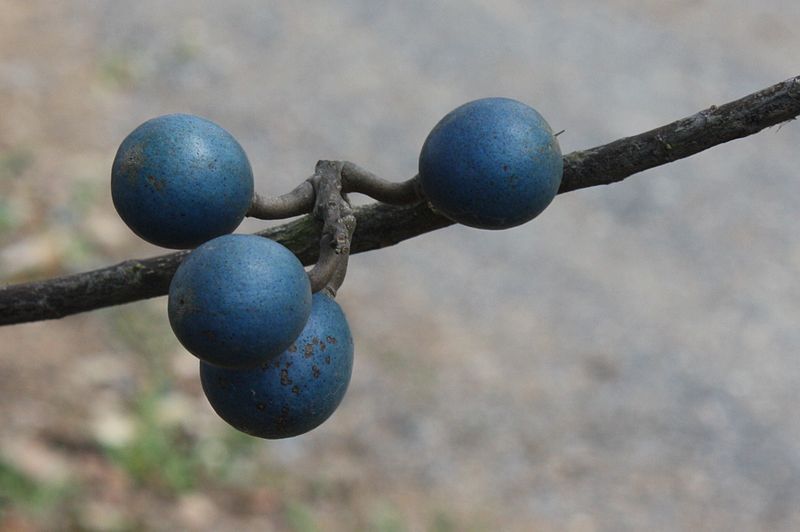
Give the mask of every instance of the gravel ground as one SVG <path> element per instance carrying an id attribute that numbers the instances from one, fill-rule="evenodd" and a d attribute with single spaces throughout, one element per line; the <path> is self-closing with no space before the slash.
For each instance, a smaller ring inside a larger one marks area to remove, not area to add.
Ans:
<path id="1" fill-rule="evenodd" d="M 48 486 L 81 483 L 85 487 L 51 505 L 0 492 L 0 528 L 28 530 L 69 522 L 82 529 L 467 530 L 796 530 L 800 528 L 800 419 L 796 414 L 800 345 L 800 246 L 796 233 L 800 128 L 790 123 L 609 186 L 562 195 L 532 224 L 499 233 L 451 227 L 385 250 L 356 256 L 340 296 L 356 340 L 356 368 L 347 398 L 331 420 L 308 436 L 282 441 L 231 444 L 232 433 L 211 413 L 198 388 L 194 361 L 170 338 L 162 299 L 50 322 L 0 329 L 0 490 L 11 491 L 10 475 Z M 210 117 L 231 131 L 246 147 L 263 193 L 283 193 L 311 173 L 317 158 L 347 158 L 395 180 L 414 175 L 420 146 L 430 128 L 449 110 L 471 99 L 492 95 L 509 96 L 533 104 L 558 131 L 564 153 L 640 132 L 797 75 L 800 5 L 796 0 L 699 0 L 530 3 L 518 0 L 256 2 L 252 1 L 0 2 L 0 275 L 19 280 L 77 271 L 159 251 L 137 240 L 114 215 L 107 176 L 117 143 L 141 121 L 164 112 L 190 112 Z M 143 418 L 141 395 L 156 388 L 156 431 L 179 427 L 198 456 L 232 464 L 227 482 L 203 468 L 202 482 L 171 491 L 142 478 L 114 449 L 127 449 Z"/>

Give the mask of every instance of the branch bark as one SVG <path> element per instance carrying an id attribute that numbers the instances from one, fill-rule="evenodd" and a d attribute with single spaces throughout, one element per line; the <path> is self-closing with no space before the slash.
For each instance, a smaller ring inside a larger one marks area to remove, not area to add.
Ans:
<path id="1" fill-rule="evenodd" d="M 323 221 L 319 255 L 315 265 L 308 273 L 313 293 L 326 287 L 331 281 L 335 274 L 344 268 L 350 251 L 351 241 L 356 221 L 349 202 L 342 193 L 342 162 L 321 160 L 317 164 L 314 179 L 316 194 L 316 203 L 313 213 L 315 218 Z"/>
<path id="2" fill-rule="evenodd" d="M 564 175 L 559 193 L 618 182 L 636 173 L 690 156 L 720 144 L 756 133 L 764 129 L 796 118 L 800 113 L 800 75 L 727 104 L 712 107 L 658 128 L 597 147 L 571 153 L 564 157 Z M 151 258 L 127 261 L 102 269 L 53 279 L 0 287 L 0 325 L 59 318 L 77 313 L 163 295 L 167 292 L 172 276 L 188 250 Z M 358 253 L 390 246 L 415 236 L 451 225 L 451 221 L 435 213 L 424 203 L 402 206 L 376 203 L 353 209 L 357 222 L 350 253 Z M 289 247 L 306 266 L 317 262 L 322 223 L 307 215 L 300 219 L 257 233 Z M 303 209 L 308 206 L 300 200 Z"/>

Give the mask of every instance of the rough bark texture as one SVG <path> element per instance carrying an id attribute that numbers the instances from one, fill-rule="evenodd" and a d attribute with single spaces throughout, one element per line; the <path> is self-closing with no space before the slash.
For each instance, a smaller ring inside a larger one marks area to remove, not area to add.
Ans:
<path id="1" fill-rule="evenodd" d="M 315 174 L 313 179 L 316 199 L 313 215 L 315 219 L 322 220 L 322 232 L 320 240 L 320 249 L 317 262 L 308 274 L 313 293 L 327 287 L 336 273 L 344 268 L 349 254 L 356 221 L 351 205 L 342 192 L 342 162 L 321 160 L 317 164 Z"/>
<path id="2" fill-rule="evenodd" d="M 602 146 L 565 155 L 564 177 L 559 193 L 618 182 L 633 174 L 692 155 L 722 143 L 756 133 L 765 128 L 796 118 L 800 113 L 800 75 L 725 105 L 715 106 L 688 117 L 636 136 L 623 138 Z M 183 251 L 147 259 L 129 260 L 113 266 L 85 273 L 0 288 L 0 325 L 59 318 L 76 313 L 163 295 L 167 292 L 171 277 L 187 252 Z M 451 225 L 451 221 L 435 213 L 424 203 L 407 206 L 393 206 L 378 203 L 354 209 L 357 222 L 350 253 L 358 253 L 390 246 L 418 235 Z M 318 258 L 321 223 L 305 217 L 258 233 L 289 247 L 305 265 L 313 264 Z"/>
<path id="3" fill-rule="evenodd" d="M 800 75 L 724 105 L 714 106 L 690 116 L 633 137 L 626 137 L 598 147 L 571 153 L 565 157 L 564 175 L 559 193 L 594 186 L 615 183 L 639 172 L 696 154 L 714 146 L 756 133 L 768 127 L 796 118 L 800 112 Z"/>

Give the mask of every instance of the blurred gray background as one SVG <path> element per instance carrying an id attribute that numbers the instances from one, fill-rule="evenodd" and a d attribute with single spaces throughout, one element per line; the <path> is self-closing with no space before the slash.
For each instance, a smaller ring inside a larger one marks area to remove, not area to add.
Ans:
<path id="1" fill-rule="evenodd" d="M 452 226 L 384 250 L 355 256 L 339 298 L 355 335 L 356 365 L 350 391 L 336 414 L 318 430 L 293 440 L 267 442 L 239 436 L 214 415 L 200 392 L 195 362 L 169 332 L 163 298 L 49 322 L 0 329 L 0 529 L 186 530 L 797 530 L 800 526 L 800 360 L 799 126 L 789 123 L 608 186 L 561 195 L 536 221 L 512 230 L 494 233 Z M 799 74 L 800 4 L 795 0 L 562 1 L 557 3 L 516 0 L 377 1 L 30 1 L 0 0 L 0 275 L 10 283 L 62 274 L 162 252 L 138 240 L 115 215 L 108 190 L 110 165 L 119 142 L 140 122 L 162 113 L 187 112 L 206 116 L 231 131 L 246 148 L 263 194 L 283 193 L 311 174 L 319 158 L 348 159 L 396 181 L 415 174 L 419 149 L 430 128 L 449 110 L 479 96 L 507 96 L 529 103 L 549 120 L 565 153 L 638 133 Z M 242 232 L 264 226 L 247 222 Z"/>

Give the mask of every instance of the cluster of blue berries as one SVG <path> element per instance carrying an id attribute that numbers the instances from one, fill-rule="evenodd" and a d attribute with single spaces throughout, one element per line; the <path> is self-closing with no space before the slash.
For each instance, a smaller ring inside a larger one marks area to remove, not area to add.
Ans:
<path id="1" fill-rule="evenodd" d="M 345 316 L 337 303 L 323 291 L 313 295 L 306 271 L 292 252 L 276 242 L 259 236 L 228 234 L 240 224 L 252 203 L 254 191 L 252 170 L 243 148 L 226 130 L 207 120 L 195 116 L 175 114 L 158 117 L 138 126 L 121 144 L 112 167 L 112 198 L 119 215 L 136 234 L 151 243 L 170 248 L 198 247 L 188 254 L 173 277 L 169 290 L 168 311 L 170 324 L 180 343 L 200 360 L 200 374 L 204 392 L 215 411 L 232 426 L 251 435 L 267 438 L 291 437 L 314 429 L 332 414 L 344 396 L 352 373 L 353 344 Z"/>
<path id="2" fill-rule="evenodd" d="M 352 374 L 353 342 L 344 313 L 326 289 L 313 293 L 307 272 L 292 252 L 274 241 L 254 235 L 231 235 L 255 203 L 252 171 L 243 148 L 227 131 L 207 120 L 195 116 L 175 114 L 154 118 L 135 129 L 121 144 L 112 167 L 112 198 L 119 215 L 136 234 L 155 245 L 180 249 L 193 248 L 176 271 L 169 288 L 168 315 L 174 333 L 185 348 L 200 359 L 201 386 L 214 410 L 232 426 L 251 435 L 267 438 L 285 438 L 305 433 L 325 421 L 341 403 Z M 419 193 L 412 201 L 426 201 L 436 211 L 458 223 L 483 229 L 503 229 L 523 224 L 543 212 L 558 192 L 562 174 L 562 159 L 557 139 L 544 119 L 532 108 L 508 98 L 486 98 L 465 104 L 445 116 L 431 131 L 420 152 L 418 182 L 409 181 Z M 377 177 L 361 177 L 378 180 L 368 190 L 388 185 Z M 355 185 L 345 188 L 359 192 Z"/>

